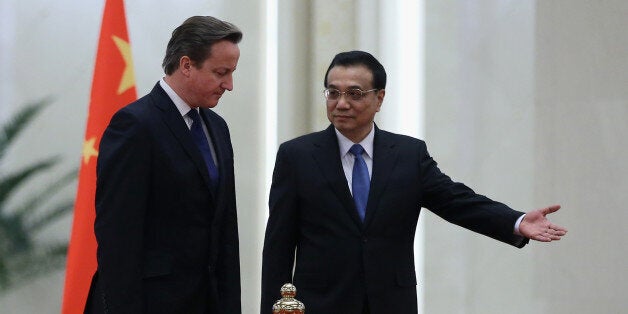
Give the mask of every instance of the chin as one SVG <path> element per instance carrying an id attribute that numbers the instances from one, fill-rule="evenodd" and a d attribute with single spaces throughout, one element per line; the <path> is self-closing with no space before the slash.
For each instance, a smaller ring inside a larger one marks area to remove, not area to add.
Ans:
<path id="1" fill-rule="evenodd" d="M 218 104 L 218 102 L 214 102 L 210 103 L 204 104 L 200 107 L 205 108 L 213 108 L 217 106 Z"/>
<path id="2" fill-rule="evenodd" d="M 338 130 L 342 132 L 346 132 L 351 131 L 351 128 L 348 126 L 344 124 L 340 123 L 333 123 L 334 127 Z"/>
<path id="3" fill-rule="evenodd" d="M 352 124 L 346 119 L 335 119 L 332 123 L 338 130 L 350 128 L 352 127 Z"/>

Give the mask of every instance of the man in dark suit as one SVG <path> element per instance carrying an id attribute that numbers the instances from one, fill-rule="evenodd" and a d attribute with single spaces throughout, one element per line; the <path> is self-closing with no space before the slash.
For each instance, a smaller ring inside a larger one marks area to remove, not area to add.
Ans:
<path id="1" fill-rule="evenodd" d="M 421 207 L 425 207 L 450 222 L 517 247 L 523 247 L 529 239 L 547 242 L 560 239 L 567 230 L 549 222 L 544 216 L 559 209 L 558 204 L 524 214 L 476 193 L 465 185 L 453 181 L 440 171 L 421 140 L 380 130 L 373 122 L 375 114 L 380 110 L 385 94 L 386 73 L 382 65 L 370 54 L 358 50 L 337 54 L 326 73 L 324 84 L 328 118 L 332 124 L 325 130 L 300 137 L 282 144 L 278 150 L 269 201 L 270 215 L 267 224 L 263 254 L 261 314 L 269 314 L 283 283 L 293 282 L 298 290 L 297 298 L 304 303 L 308 314 L 348 313 L 361 314 L 417 313 L 416 280 L 413 256 L 413 240 Z"/>
<path id="2" fill-rule="evenodd" d="M 118 111 L 111 120 L 101 140 L 97 168 L 96 212 L 95 233 L 98 245 L 97 255 L 98 267 L 93 279 L 85 313 L 199 313 L 241 313 L 238 237 L 232 147 L 228 128 L 224 120 L 210 109 L 216 106 L 222 94 L 233 89 L 232 76 L 240 55 L 238 45 L 243 35 L 235 25 L 207 16 L 193 16 L 175 29 L 168 44 L 163 64 L 166 76 L 157 83 L 150 93 Z"/>

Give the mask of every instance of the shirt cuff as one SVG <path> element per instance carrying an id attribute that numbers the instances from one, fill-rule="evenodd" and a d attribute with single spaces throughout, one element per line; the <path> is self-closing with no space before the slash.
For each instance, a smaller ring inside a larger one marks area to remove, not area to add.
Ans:
<path id="1" fill-rule="evenodd" d="M 523 236 L 522 235 L 520 232 L 519 227 L 521 222 L 525 216 L 525 214 L 523 214 L 523 215 L 519 217 L 515 224 L 514 229 L 514 234 L 519 236 Z"/>

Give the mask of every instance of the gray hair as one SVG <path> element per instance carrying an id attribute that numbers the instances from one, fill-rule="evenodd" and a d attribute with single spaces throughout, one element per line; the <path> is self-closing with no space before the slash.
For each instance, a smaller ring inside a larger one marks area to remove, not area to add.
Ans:
<path id="1" fill-rule="evenodd" d="M 186 20 L 178 27 L 173 31 L 172 36 L 168 43 L 165 56 L 162 65 L 164 71 L 167 75 L 171 75 L 179 66 L 179 60 L 184 56 L 188 56 L 194 64 L 201 65 L 211 54 L 211 49 L 214 43 L 223 40 L 227 40 L 235 44 L 239 43 L 242 39 L 243 35 L 239 28 L 233 24 L 210 16 L 192 16 Z"/>

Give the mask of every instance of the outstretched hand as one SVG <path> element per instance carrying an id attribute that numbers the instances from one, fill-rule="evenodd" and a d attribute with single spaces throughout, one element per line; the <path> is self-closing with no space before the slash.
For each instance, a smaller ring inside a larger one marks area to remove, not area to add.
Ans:
<path id="1" fill-rule="evenodd" d="M 535 210 L 527 213 L 521 222 L 519 228 L 519 232 L 524 236 L 530 239 L 543 242 L 548 242 L 560 240 L 567 232 L 565 228 L 551 223 L 545 216 L 560 209 L 560 205 L 553 205 L 551 206 Z"/>

